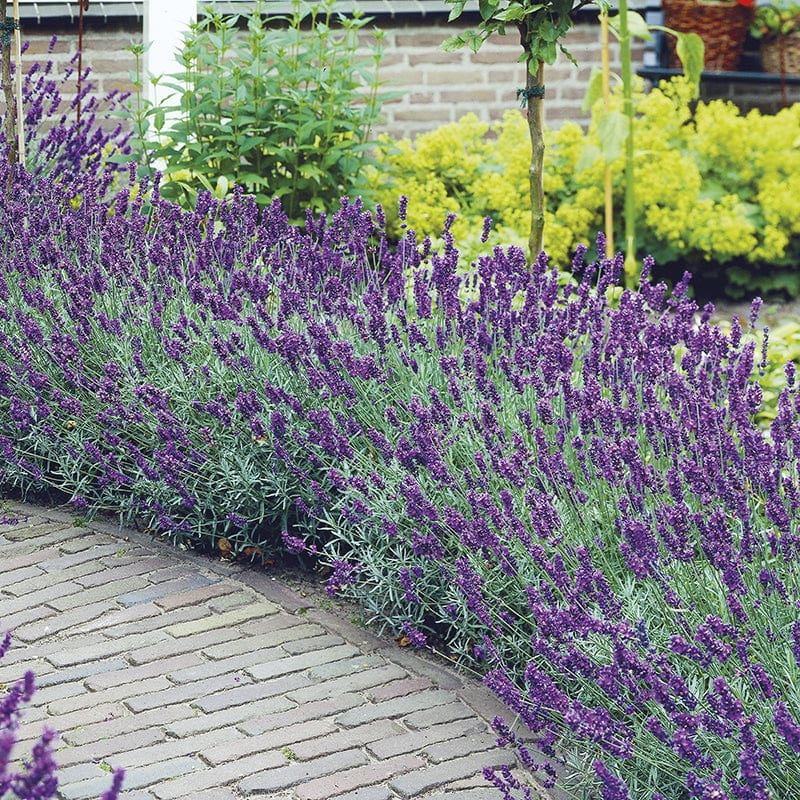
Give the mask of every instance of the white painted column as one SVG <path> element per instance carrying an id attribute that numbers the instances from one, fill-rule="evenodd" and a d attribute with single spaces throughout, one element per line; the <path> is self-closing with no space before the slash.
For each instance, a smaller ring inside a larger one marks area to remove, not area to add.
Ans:
<path id="1" fill-rule="evenodd" d="M 145 54 L 144 67 L 147 97 L 153 102 L 162 102 L 169 91 L 162 87 L 154 87 L 149 77 L 154 76 L 164 76 L 181 72 L 182 68 L 176 57 L 181 47 L 184 35 L 189 25 L 197 20 L 197 0 L 144 0 L 143 43 L 150 46 Z"/>

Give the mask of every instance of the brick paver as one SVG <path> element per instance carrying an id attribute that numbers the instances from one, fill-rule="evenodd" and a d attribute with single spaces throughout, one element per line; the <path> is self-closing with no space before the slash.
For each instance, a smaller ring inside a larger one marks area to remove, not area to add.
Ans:
<path id="1" fill-rule="evenodd" d="M 498 750 L 486 719 L 504 710 L 478 685 L 397 648 L 391 639 L 384 640 L 320 609 L 263 573 L 181 552 L 133 531 L 119 531 L 99 524 L 76 528 L 69 514 L 16 504 L 17 525 L 0 525 L 0 633 L 10 624 L 15 628 L 14 645 L 0 665 L 0 683 L 10 683 L 32 668 L 40 685 L 20 728 L 21 749 L 29 748 L 45 725 L 60 731 L 56 759 L 62 766 L 59 800 L 96 800 L 110 783 L 109 770 L 120 765 L 128 770 L 122 800 L 233 800 L 257 795 L 283 800 L 492 800 L 500 795 L 480 778 L 484 767 L 512 761 L 514 753 Z"/>

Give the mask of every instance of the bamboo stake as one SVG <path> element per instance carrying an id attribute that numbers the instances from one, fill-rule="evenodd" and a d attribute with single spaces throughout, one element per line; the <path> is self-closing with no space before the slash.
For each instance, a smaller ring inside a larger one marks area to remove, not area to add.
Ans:
<path id="1" fill-rule="evenodd" d="M 16 122 L 18 145 L 18 152 L 17 159 L 23 168 L 25 165 L 25 148 L 24 125 L 22 90 L 22 71 L 21 38 L 19 6 L 19 0 L 13 0 L 13 10 L 15 26 L 14 32 L 15 44 L 15 73 L 16 95 Z"/>
<path id="2" fill-rule="evenodd" d="M 610 74 L 609 51 L 609 36 L 608 15 L 605 11 L 600 14 L 601 28 L 601 40 L 602 90 L 605 112 L 608 113 L 610 109 Z M 606 240 L 606 258 L 612 258 L 614 254 L 612 173 L 610 164 L 606 163 L 604 174 L 604 213 Z"/>

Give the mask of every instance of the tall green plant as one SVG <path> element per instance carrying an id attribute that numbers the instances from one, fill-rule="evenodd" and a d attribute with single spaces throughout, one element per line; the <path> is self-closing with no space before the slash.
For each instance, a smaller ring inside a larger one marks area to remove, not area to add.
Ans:
<path id="1" fill-rule="evenodd" d="M 636 200 L 634 174 L 635 155 L 634 128 L 635 111 L 634 107 L 631 50 L 631 39 L 636 38 L 652 41 L 651 30 L 658 30 L 677 38 L 676 51 L 695 97 L 699 96 L 699 83 L 704 61 L 704 43 L 697 33 L 685 33 L 660 25 L 649 26 L 642 15 L 628 10 L 627 0 L 620 0 L 618 14 L 610 20 L 609 26 L 620 42 L 621 79 L 623 98 L 622 110 L 610 109 L 606 102 L 597 122 L 601 148 L 587 151 L 586 156 L 590 158 L 601 157 L 607 168 L 624 152 L 625 191 L 624 204 L 625 276 L 627 286 L 632 287 L 638 284 L 638 272 L 636 258 Z M 588 111 L 602 94 L 607 97 L 608 74 L 594 71 L 584 106 Z M 608 55 L 605 51 L 603 68 L 607 69 Z M 608 46 L 607 37 L 603 42 L 604 52 Z"/>
<path id="2" fill-rule="evenodd" d="M 479 0 L 480 23 L 476 29 L 448 38 L 442 45 L 447 51 L 469 46 L 475 53 L 492 34 L 505 34 L 506 25 L 514 25 L 519 33 L 523 54 L 520 58 L 527 66 L 526 86 L 518 92 L 527 108 L 527 116 L 531 145 L 530 191 L 531 219 L 528 247 L 531 262 L 542 249 L 544 224 L 544 187 L 543 183 L 544 135 L 544 64 L 553 65 L 559 50 L 576 63 L 561 42 L 573 25 L 575 12 L 585 6 L 591 4 L 592 0 L 505 0 Z M 452 8 L 448 21 L 458 20 L 464 10 L 467 0 L 445 0 Z M 605 10 L 608 6 L 608 0 L 597 0 L 596 4 Z"/>
<path id="3" fill-rule="evenodd" d="M 308 6 L 294 0 L 289 16 L 265 18 L 261 1 L 249 15 L 223 15 L 210 10 L 187 32 L 179 58 L 184 73 L 154 79 L 171 93 L 164 103 L 151 104 L 141 99 L 141 73 L 136 76 L 138 96 L 130 114 L 139 138 L 140 162 L 163 170 L 165 196 L 191 202 L 203 186 L 224 195 L 230 185 L 239 184 L 262 205 L 279 196 L 289 217 L 298 220 L 309 206 L 319 211 L 358 191 L 373 128 L 379 116 L 382 101 L 389 94 L 380 93 L 377 72 L 382 52 L 382 33 L 375 30 L 370 54 L 358 53 L 359 35 L 371 19 L 356 12 L 350 17 L 337 12 L 334 0 L 327 0 Z"/>

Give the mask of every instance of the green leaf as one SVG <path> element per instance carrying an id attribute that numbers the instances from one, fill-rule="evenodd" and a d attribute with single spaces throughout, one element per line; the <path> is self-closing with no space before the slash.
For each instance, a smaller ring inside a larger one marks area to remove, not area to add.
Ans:
<path id="1" fill-rule="evenodd" d="M 633 37 L 652 42 L 653 38 L 650 32 L 650 28 L 642 15 L 635 11 L 628 11 L 627 13 L 629 34 Z M 619 37 L 619 14 L 609 18 L 609 26 L 614 32 L 617 37 Z"/>
<path id="2" fill-rule="evenodd" d="M 597 129 L 600 140 L 600 151 L 603 159 L 608 165 L 622 155 L 629 131 L 629 119 L 621 110 L 612 110 L 603 114 L 599 117 Z"/>
<path id="3" fill-rule="evenodd" d="M 602 70 L 593 66 L 590 76 L 585 96 L 582 105 L 583 112 L 589 112 L 597 100 L 602 96 L 603 78 Z"/>
<path id="4" fill-rule="evenodd" d="M 682 64 L 685 76 L 695 88 L 695 97 L 699 96 L 699 86 L 701 74 L 704 66 L 704 44 L 700 36 L 695 33 L 677 33 L 676 53 Z"/>
<path id="5" fill-rule="evenodd" d="M 497 9 L 498 7 L 498 0 L 479 0 L 479 13 L 484 21 L 489 20 Z"/>
<path id="6" fill-rule="evenodd" d="M 466 4 L 466 0 L 455 0 L 452 5 L 453 6 L 448 17 L 448 22 L 451 22 L 458 18 L 462 13 Z"/>
<path id="7" fill-rule="evenodd" d="M 576 174 L 579 174 L 592 166 L 602 157 L 599 147 L 592 143 L 586 143 L 583 148 L 581 154 L 576 163 L 575 170 Z"/>

